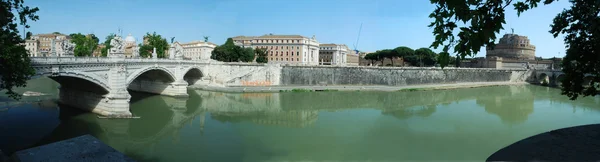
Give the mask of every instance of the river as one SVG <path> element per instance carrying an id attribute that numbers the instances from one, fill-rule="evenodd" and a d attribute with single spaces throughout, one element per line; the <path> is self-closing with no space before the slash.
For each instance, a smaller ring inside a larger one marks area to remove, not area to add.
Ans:
<path id="1" fill-rule="evenodd" d="M 431 91 L 401 92 L 293 92 L 271 93 L 228 93 L 188 90 L 191 98 L 181 99 L 132 92 L 131 111 L 138 119 L 98 119 L 95 114 L 78 112 L 76 109 L 55 105 L 58 84 L 46 78 L 40 78 L 29 81 L 29 87 L 17 89 L 20 93 L 28 90 L 50 94 L 44 97 L 25 97 L 22 102 L 14 102 L 3 96 L 0 109 L 0 149 L 9 154 L 17 150 L 45 144 L 86 134 L 91 134 L 116 149 L 139 161 L 287 161 L 402 161 L 406 160 L 427 161 L 447 160 L 470 161 L 483 161 L 494 152 L 514 142 L 536 134 L 555 129 L 586 124 L 600 123 L 600 97 L 587 97 L 572 101 L 561 95 L 558 89 L 530 85 L 489 87 Z"/>

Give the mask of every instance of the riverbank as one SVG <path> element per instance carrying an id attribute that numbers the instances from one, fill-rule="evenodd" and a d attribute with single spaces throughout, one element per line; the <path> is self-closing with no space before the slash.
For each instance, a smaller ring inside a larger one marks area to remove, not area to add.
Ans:
<path id="1" fill-rule="evenodd" d="M 458 83 L 436 84 L 419 85 L 403 86 L 371 86 L 349 85 L 320 86 L 233 86 L 225 87 L 203 86 L 192 86 L 191 88 L 210 91 L 229 92 L 276 92 L 299 91 L 389 91 L 415 91 L 438 90 L 444 90 L 462 88 L 467 88 L 486 87 L 493 86 L 516 85 L 525 85 L 530 83 L 522 82 L 471 82 L 469 83 Z"/>
<path id="2" fill-rule="evenodd" d="M 488 157 L 487 161 L 595 161 L 600 160 L 600 132 L 600 124 L 593 124 L 589 125 L 578 126 L 554 130 L 533 136 L 522 140 L 501 149 Z"/>

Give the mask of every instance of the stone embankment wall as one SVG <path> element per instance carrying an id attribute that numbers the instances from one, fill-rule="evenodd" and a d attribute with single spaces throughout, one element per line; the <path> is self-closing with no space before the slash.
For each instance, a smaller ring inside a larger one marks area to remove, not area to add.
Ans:
<path id="1" fill-rule="evenodd" d="M 204 70 L 205 72 L 206 83 L 210 85 L 231 86 L 267 86 L 280 85 L 281 67 L 280 65 L 270 64 L 263 65 L 259 64 L 230 63 L 226 64 L 212 66 Z"/>
<path id="2" fill-rule="evenodd" d="M 524 69 L 493 69 L 471 68 L 418 68 L 396 67 L 327 67 L 323 66 L 319 67 L 314 66 L 310 67 L 304 66 L 283 66 L 281 73 L 281 80 L 279 85 L 372 85 L 401 86 L 427 84 L 461 83 L 468 82 L 524 82 L 530 77 L 531 72 Z"/>
<path id="3" fill-rule="evenodd" d="M 214 66 L 204 70 L 206 84 L 213 86 L 240 86 L 244 87 L 261 86 L 290 86 L 313 85 L 366 85 L 389 86 L 401 86 L 431 84 L 443 84 L 477 82 L 525 82 L 530 80 L 532 76 L 532 71 L 524 69 L 503 69 L 469 68 L 428 68 L 406 67 L 372 67 L 358 66 L 350 67 L 328 66 L 297 66 L 289 65 L 285 66 L 266 64 L 268 65 L 246 64 L 225 64 Z"/>

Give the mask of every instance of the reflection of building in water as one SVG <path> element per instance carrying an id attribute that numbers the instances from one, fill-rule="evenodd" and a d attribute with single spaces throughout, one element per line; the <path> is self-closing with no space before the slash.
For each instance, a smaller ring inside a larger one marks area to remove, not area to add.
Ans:
<path id="1" fill-rule="evenodd" d="M 429 105 L 425 106 L 419 106 L 402 109 L 387 110 L 383 110 L 382 113 L 385 115 L 391 115 L 397 118 L 402 119 L 407 119 L 414 116 L 423 117 L 427 117 L 431 115 L 436 112 L 437 106 L 438 105 Z"/>
<path id="2" fill-rule="evenodd" d="M 302 128 L 314 124 L 318 117 L 318 111 L 281 111 L 279 112 L 267 113 L 262 116 L 252 119 L 252 122 L 259 124 L 270 125 L 275 125 L 289 127 L 297 127 Z"/>
<path id="3" fill-rule="evenodd" d="M 203 98 L 202 104 L 211 114 L 214 119 L 224 122 L 230 122 L 251 121 L 258 124 L 275 125 L 290 127 L 305 127 L 312 124 L 316 121 L 319 112 L 315 110 L 282 110 L 280 104 L 280 93 L 247 93 L 241 94 L 197 91 Z"/>
<path id="4" fill-rule="evenodd" d="M 482 95 L 477 98 L 476 103 L 484 107 L 486 112 L 497 115 L 503 122 L 513 124 L 517 124 L 525 122 L 530 114 L 533 113 L 534 105 L 534 95 L 529 91 L 522 91 L 514 93 L 514 90 L 520 90 L 518 89 L 508 88 L 510 89 L 496 89 L 495 88 L 496 92 L 490 92 L 498 95 L 488 96 Z M 500 91 L 506 91 L 504 92 L 498 92 Z"/>

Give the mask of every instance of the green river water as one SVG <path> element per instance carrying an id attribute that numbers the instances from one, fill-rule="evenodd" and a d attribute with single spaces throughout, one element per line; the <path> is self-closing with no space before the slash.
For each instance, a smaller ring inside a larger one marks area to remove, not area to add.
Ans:
<path id="1" fill-rule="evenodd" d="M 20 93 L 28 90 L 51 94 L 45 97 L 26 97 L 19 103 L 3 97 L 0 107 L 0 149 L 10 154 L 15 151 L 87 134 L 91 134 L 114 148 L 139 161 L 339 161 L 483 161 L 494 152 L 512 143 L 530 136 L 554 129 L 600 122 L 600 97 L 585 97 L 572 102 L 557 89 L 531 85 L 490 87 L 432 91 L 401 92 L 306 92 L 258 93 L 228 93 L 188 90 L 191 98 L 181 99 L 132 92 L 131 112 L 141 119 L 99 119 L 92 113 L 79 113 L 74 109 L 55 105 L 58 84 L 46 78 L 31 80 L 28 88 L 19 88 Z"/>

